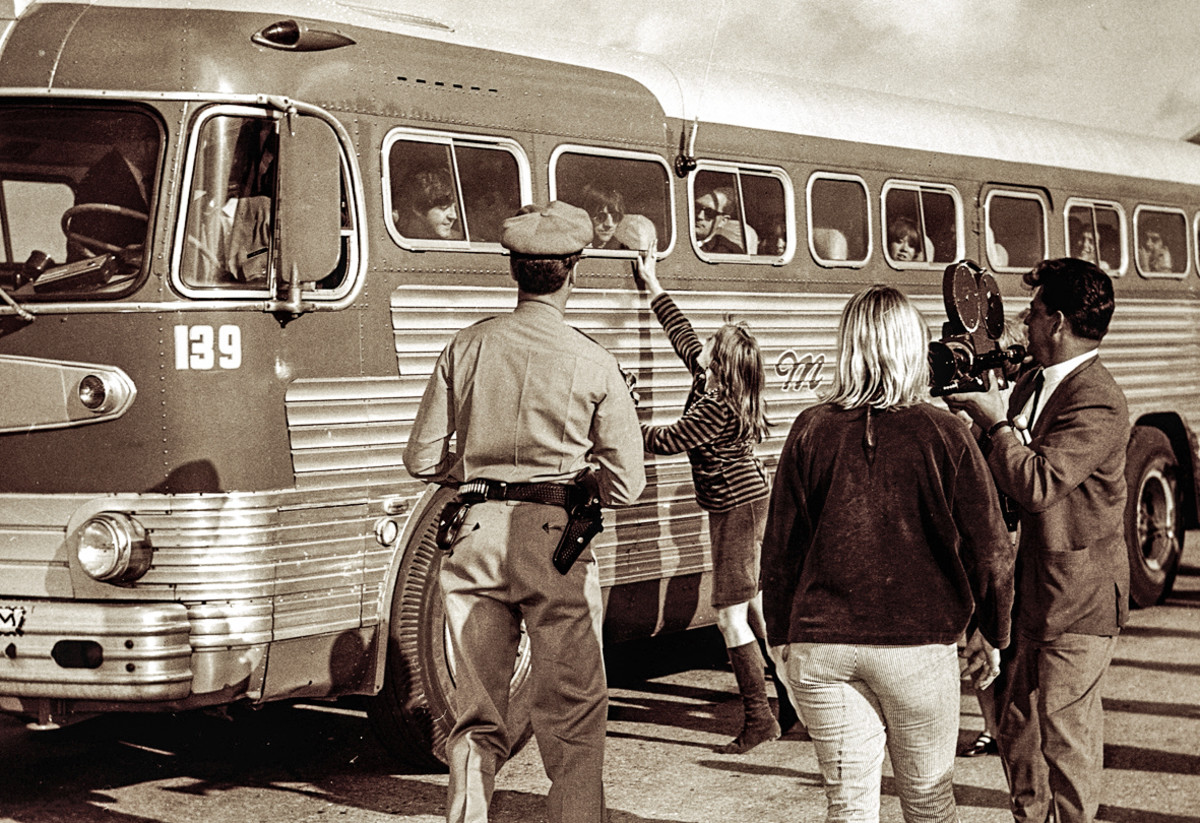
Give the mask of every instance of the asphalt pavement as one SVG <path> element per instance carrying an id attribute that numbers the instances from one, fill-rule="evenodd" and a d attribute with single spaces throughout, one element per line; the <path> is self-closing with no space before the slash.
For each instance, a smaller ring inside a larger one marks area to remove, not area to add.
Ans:
<path id="1" fill-rule="evenodd" d="M 177 715 L 113 715 L 51 733 L 31 733 L 13 718 L 0 718 L 0 820 L 27 823 L 254 823 L 258 821 L 365 823 L 396 821 L 435 823 L 443 819 L 446 775 L 406 771 L 389 758 L 371 735 L 359 700 L 270 706 L 258 712 L 194 712 Z M 611 823 L 822 821 L 826 805 L 813 749 L 802 728 L 741 756 L 722 756 L 712 751 L 738 731 L 741 705 L 715 629 L 611 647 L 608 654 L 611 692 L 606 777 Z M 1162 606 L 1134 612 L 1104 683 L 1106 770 L 1100 820 L 1115 823 L 1197 823 L 1200 819 L 1200 532 L 1191 532 L 1174 595 Z M 505 765 L 497 780 L 492 823 L 526 823 L 543 820 L 547 787 L 534 741 Z M 1002 764 L 992 756 L 957 760 L 955 788 L 962 823 L 1010 822 Z M 982 727 L 978 705 L 969 687 L 961 695 L 960 744 L 965 747 Z M 902 820 L 889 769 L 885 766 L 882 813 L 884 823 Z"/>

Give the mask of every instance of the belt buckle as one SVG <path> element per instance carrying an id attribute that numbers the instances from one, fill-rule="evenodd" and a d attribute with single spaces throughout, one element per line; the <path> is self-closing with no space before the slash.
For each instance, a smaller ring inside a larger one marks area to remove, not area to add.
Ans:
<path id="1" fill-rule="evenodd" d="M 475 498 L 479 501 L 490 499 L 490 484 L 488 480 L 484 479 L 477 479 L 462 483 L 459 487 L 459 495 L 465 499 Z"/>

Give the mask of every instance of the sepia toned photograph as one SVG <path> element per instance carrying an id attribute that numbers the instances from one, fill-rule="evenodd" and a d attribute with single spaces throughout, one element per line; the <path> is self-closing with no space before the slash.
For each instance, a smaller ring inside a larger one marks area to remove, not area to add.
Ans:
<path id="1" fill-rule="evenodd" d="M 1200 75 L 1200 11 L 1187 1 L 717 0 L 713 4 L 446 0 L 0 0 L 0 696 L 0 823 L 383 823 L 781 823 L 785 821 L 916 823 L 1200 823 Z"/>

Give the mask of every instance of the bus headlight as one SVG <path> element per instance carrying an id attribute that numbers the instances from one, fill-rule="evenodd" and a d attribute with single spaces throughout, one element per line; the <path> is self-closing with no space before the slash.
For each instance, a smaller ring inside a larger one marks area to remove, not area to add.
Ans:
<path id="1" fill-rule="evenodd" d="M 105 513 L 90 518 L 79 530 L 76 547 L 76 554 L 82 568 L 90 576 L 97 580 L 109 582 L 124 583 L 138 579 L 150 568 L 151 550 L 145 538 L 145 531 L 130 518 L 124 515 Z"/>

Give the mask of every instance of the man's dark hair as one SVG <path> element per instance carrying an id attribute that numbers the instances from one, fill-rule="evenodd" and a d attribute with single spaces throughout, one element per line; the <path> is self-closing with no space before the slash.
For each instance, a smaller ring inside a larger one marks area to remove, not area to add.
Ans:
<path id="1" fill-rule="evenodd" d="M 419 170 L 406 182 L 402 196 L 409 206 L 417 212 L 424 213 L 435 207 L 443 207 L 456 202 L 456 196 L 453 179 L 449 171 L 442 169 Z"/>
<path id="2" fill-rule="evenodd" d="M 1078 258 L 1060 258 L 1040 262 L 1024 276 L 1024 282 L 1033 287 L 1041 286 L 1041 298 L 1049 312 L 1062 312 L 1076 337 L 1099 341 L 1106 334 L 1115 306 L 1114 296 L 1111 278 L 1095 264 Z"/>
<path id="3" fill-rule="evenodd" d="M 578 253 L 561 257 L 533 256 L 512 253 L 510 261 L 512 276 L 522 291 L 536 295 L 548 294 L 557 291 L 565 282 L 572 268 L 578 263 L 582 256 Z"/>

